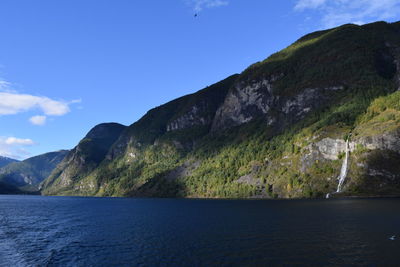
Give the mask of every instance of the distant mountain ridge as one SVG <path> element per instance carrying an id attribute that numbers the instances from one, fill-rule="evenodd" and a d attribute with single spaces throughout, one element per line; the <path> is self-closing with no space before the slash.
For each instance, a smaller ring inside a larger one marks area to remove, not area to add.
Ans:
<path id="1" fill-rule="evenodd" d="M 333 195 L 377 196 L 400 195 L 400 90 L 400 23 L 377 22 L 360 26 L 351 24 L 309 34 L 301 38 L 288 47 L 253 65 L 242 72 L 197 92 L 174 100 L 151 110 L 138 121 L 127 127 L 107 125 L 96 126 L 69 154 L 42 184 L 42 193 L 49 195 L 127 196 L 184 197 L 236 197 L 299 198 L 322 197 L 336 190 L 345 150 L 349 149 L 347 177 L 343 185 L 343 191 Z M 103 127 L 109 138 L 90 138 L 91 134 L 96 134 Z"/>
<path id="2" fill-rule="evenodd" d="M 13 162 L 17 162 L 19 161 L 11 158 L 0 156 L 0 168 L 4 166 Z"/>
<path id="3" fill-rule="evenodd" d="M 7 165 L 0 168 L 0 182 L 9 186 L 17 188 L 22 191 L 25 189 L 32 190 L 38 190 L 38 185 L 45 179 L 46 179 L 53 170 L 62 160 L 67 154 L 69 150 L 61 150 L 59 151 L 46 153 L 44 154 L 29 158 L 25 160 L 17 162 L 13 162 Z"/>

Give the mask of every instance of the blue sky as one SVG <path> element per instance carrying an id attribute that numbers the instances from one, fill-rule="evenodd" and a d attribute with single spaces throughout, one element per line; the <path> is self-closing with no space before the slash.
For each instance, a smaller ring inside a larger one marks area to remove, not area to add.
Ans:
<path id="1" fill-rule="evenodd" d="M 306 33 L 351 22 L 360 24 L 378 20 L 394 21 L 399 20 L 400 4 L 398 0 L 289 0 L 282 1 L 254 0 L 43 0 L 1 0 L 0 5 L 0 121 L 0 155 L 21 159 L 50 151 L 73 148 L 84 135 L 96 124 L 104 122 L 117 122 L 128 125 L 140 118 L 148 110 L 180 96 L 199 90 L 232 74 L 241 72 L 248 66 L 285 47 Z"/>

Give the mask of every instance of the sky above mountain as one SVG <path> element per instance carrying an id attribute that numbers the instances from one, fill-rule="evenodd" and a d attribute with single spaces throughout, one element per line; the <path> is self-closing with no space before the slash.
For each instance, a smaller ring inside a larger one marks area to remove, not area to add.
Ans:
<path id="1" fill-rule="evenodd" d="M 248 66 L 287 46 L 306 33 L 347 23 L 362 24 L 379 20 L 399 21 L 400 5 L 399 0 L 288 0 L 284 1 L 244 0 L 150 0 L 143 1 L 113 0 L 1 0 L 0 35 L 2 39 L 0 46 L 0 155 L 20 159 L 55 150 L 72 148 L 96 124 L 104 122 L 117 122 L 128 125 L 140 118 L 147 110 L 180 96 L 199 90 L 232 74 L 241 72 Z"/>

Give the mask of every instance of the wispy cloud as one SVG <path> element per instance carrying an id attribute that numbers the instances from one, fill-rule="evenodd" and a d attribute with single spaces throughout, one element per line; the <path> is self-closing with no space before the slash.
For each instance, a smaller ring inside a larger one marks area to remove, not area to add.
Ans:
<path id="1" fill-rule="evenodd" d="M 8 145 L 32 145 L 35 143 L 30 139 L 25 139 L 13 137 L 9 137 L 4 139 L 4 143 Z"/>
<path id="2" fill-rule="evenodd" d="M 0 80 L 0 116 L 5 115 L 12 115 L 32 110 L 38 109 L 43 112 L 44 115 L 32 117 L 30 121 L 34 124 L 38 125 L 40 123 L 44 124 L 46 116 L 61 116 L 66 114 L 70 112 L 70 105 L 72 104 L 82 102 L 79 100 L 74 100 L 69 102 L 60 100 L 55 100 L 48 97 L 42 96 L 38 96 L 27 94 L 18 93 L 17 91 L 13 90 L 10 83 L 4 80 Z"/>
<path id="3" fill-rule="evenodd" d="M 32 117 L 28 120 L 34 125 L 38 125 L 41 126 L 45 124 L 46 122 L 47 117 L 45 116 L 39 115 L 37 115 Z"/>
<path id="4" fill-rule="evenodd" d="M 0 91 L 7 92 L 14 92 L 11 88 L 11 83 L 4 80 L 1 80 L 0 78 Z"/>
<path id="5" fill-rule="evenodd" d="M 294 8 L 295 10 L 299 10 L 300 11 L 306 9 L 314 9 L 323 6 L 327 0 L 299 0 L 296 4 Z"/>
<path id="6" fill-rule="evenodd" d="M 230 1 L 226 0 L 185 0 L 186 4 L 187 4 L 192 7 L 193 11 L 196 12 L 200 12 L 205 9 L 212 8 L 214 8 L 228 5 Z"/>
<path id="7" fill-rule="evenodd" d="M 29 139 L 20 138 L 12 137 L 0 137 L 0 155 L 3 156 L 12 158 L 17 159 L 21 159 L 26 157 L 30 155 L 31 154 L 27 151 L 26 151 L 24 147 L 33 145 L 35 144 L 33 140 Z"/>
<path id="8" fill-rule="evenodd" d="M 294 10 L 300 12 L 307 10 L 312 10 L 318 12 L 321 17 L 320 22 L 322 27 L 327 28 L 334 27 L 342 24 L 349 23 L 361 24 L 381 20 L 389 20 L 397 18 L 397 17 L 400 12 L 400 0 L 322 0 L 298 0 L 294 6 Z"/>

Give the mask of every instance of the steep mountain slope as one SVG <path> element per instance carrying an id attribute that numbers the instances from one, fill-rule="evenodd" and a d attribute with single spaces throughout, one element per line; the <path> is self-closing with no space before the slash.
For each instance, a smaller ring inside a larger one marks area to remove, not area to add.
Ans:
<path id="1" fill-rule="evenodd" d="M 0 157 L 0 168 L 5 166 L 9 164 L 14 162 L 18 162 L 18 160 L 13 159 L 1 156 Z"/>
<path id="2" fill-rule="evenodd" d="M 32 190 L 41 182 L 48 177 L 52 170 L 61 162 L 68 152 L 67 150 L 62 150 L 54 152 L 46 153 L 38 156 L 32 157 L 23 161 L 11 163 L 4 167 L 0 168 L 0 181 L 11 186 L 20 188 L 26 186 L 30 186 Z"/>
<path id="3" fill-rule="evenodd" d="M 181 153 L 187 150 L 191 150 L 197 139 L 206 134 L 209 130 L 216 110 L 224 99 L 228 90 L 238 75 L 233 75 L 223 81 L 192 94 L 177 99 L 151 110 L 138 121 L 127 128 L 119 135 L 115 135 L 115 143 L 110 142 L 101 157 L 95 164 L 91 164 L 86 161 L 78 163 L 74 158 L 74 150 L 43 184 L 45 194 L 77 194 L 81 191 L 90 191 L 98 189 L 98 182 L 92 179 L 91 171 L 94 171 L 104 181 L 110 179 L 110 175 L 117 175 L 121 177 L 127 177 L 132 170 L 129 167 L 131 162 L 136 162 L 136 157 L 139 153 L 140 148 L 145 148 L 161 139 L 160 145 L 166 143 L 174 144 L 165 148 Z M 145 166 L 155 173 L 161 167 L 153 166 Z M 121 161 L 121 165 L 116 166 L 107 164 Z M 103 158 L 103 165 L 96 169 Z M 100 140 L 93 147 L 104 142 Z M 98 125 L 90 131 L 96 131 Z M 77 147 L 79 149 L 85 137 Z M 162 162 L 163 167 L 169 162 Z M 174 157 L 168 160 L 175 161 Z"/>
<path id="4" fill-rule="evenodd" d="M 58 166 L 54 169 L 49 178 L 45 180 L 41 187 L 55 187 L 59 186 L 64 187 L 71 185 L 81 177 L 89 173 L 98 166 L 105 156 L 111 146 L 117 139 L 126 127 L 126 126 L 116 123 L 104 123 L 96 126 L 92 129 L 89 132 L 80 142 L 75 148 L 71 150 Z"/>
<path id="5" fill-rule="evenodd" d="M 400 178 L 396 166 L 400 166 L 398 105 L 400 81 L 400 23 L 378 22 L 361 26 L 348 24 L 333 29 L 312 33 L 301 38 L 293 44 L 263 61 L 252 65 L 242 73 L 207 88 L 195 94 L 177 99 L 150 111 L 141 119 L 127 128 L 110 148 L 103 161 L 87 171 L 80 172 L 79 179 L 70 179 L 71 175 L 57 178 L 56 187 L 47 181 L 43 193 L 48 194 L 69 194 L 110 196 L 243 197 L 321 197 L 336 191 L 343 161 L 347 162 L 346 177 L 341 191 L 335 195 L 400 195 Z M 345 157 L 346 143 L 349 139 L 349 157 Z M 62 183 L 63 179 L 69 179 L 70 183 Z"/>

